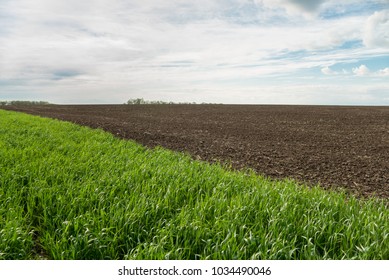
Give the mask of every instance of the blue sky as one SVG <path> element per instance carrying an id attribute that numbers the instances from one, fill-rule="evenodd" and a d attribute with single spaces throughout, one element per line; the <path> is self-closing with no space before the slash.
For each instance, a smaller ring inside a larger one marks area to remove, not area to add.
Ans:
<path id="1" fill-rule="evenodd" d="M 389 105 L 389 0 L 346 0 L 342 1 L 328 0 L 201 0 L 195 1 L 173 0 L 168 1 L 142 0 L 127 1 L 123 0 L 0 0 L 0 100 L 42 100 L 62 104 L 107 103 L 123 103 L 132 98 L 181 102 L 199 102 L 252 104 Z"/>

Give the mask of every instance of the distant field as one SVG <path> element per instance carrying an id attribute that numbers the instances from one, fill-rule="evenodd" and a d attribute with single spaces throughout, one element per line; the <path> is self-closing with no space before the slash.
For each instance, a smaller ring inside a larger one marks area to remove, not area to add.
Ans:
<path id="1" fill-rule="evenodd" d="M 389 107 L 315 106 L 203 105 L 100 105 L 62 106 L 9 106 L 5 108 L 66 120 L 96 128 L 101 128 L 123 138 L 135 140 L 149 147 L 158 145 L 178 151 L 188 152 L 194 157 L 212 162 L 219 161 L 230 164 L 235 168 L 251 168 L 260 174 L 276 178 L 291 178 L 314 185 L 320 183 L 324 188 L 343 187 L 349 192 L 365 197 L 374 196 L 389 198 Z"/>
<path id="2" fill-rule="evenodd" d="M 190 156 L 160 148 L 148 149 L 132 141 L 121 140 L 105 132 L 51 119 L 46 119 L 0 109 L 0 259 L 359 259 L 389 259 L 389 211 L 384 201 L 373 198 L 363 201 L 344 194 L 324 190 L 318 187 L 308 188 L 289 180 L 275 181 L 259 176 L 249 170 L 237 172 L 220 165 L 193 160 Z"/>

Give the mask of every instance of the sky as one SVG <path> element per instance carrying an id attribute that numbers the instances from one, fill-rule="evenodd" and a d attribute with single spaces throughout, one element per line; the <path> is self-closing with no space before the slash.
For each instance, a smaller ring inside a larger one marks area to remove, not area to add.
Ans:
<path id="1" fill-rule="evenodd" d="M 302 104 L 333 105 L 389 105 L 389 0 L 207 0 L 188 1 L 182 0 L 0 0 L 0 100 L 40 100 L 58 104 L 121 104 L 132 98 L 142 98 L 146 100 L 182 102 L 240 104 Z"/>

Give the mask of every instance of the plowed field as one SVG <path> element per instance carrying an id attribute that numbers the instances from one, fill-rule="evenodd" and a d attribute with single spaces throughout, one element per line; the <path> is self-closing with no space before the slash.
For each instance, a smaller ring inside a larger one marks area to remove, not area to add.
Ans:
<path id="1" fill-rule="evenodd" d="M 195 158 L 212 162 L 216 161 L 227 162 L 234 168 L 250 168 L 261 174 L 275 178 L 292 178 L 310 184 L 321 184 L 324 188 L 341 187 L 360 196 L 369 196 L 373 195 L 389 199 L 389 107 L 298 106 L 242 105 L 54 105 L 52 106 L 26 106 L 22 107 L 6 106 L 1 108 L 14 110 L 42 116 L 60 119 L 95 128 L 101 128 L 123 138 L 135 140 L 149 147 L 158 145 L 174 150 L 188 152 Z"/>

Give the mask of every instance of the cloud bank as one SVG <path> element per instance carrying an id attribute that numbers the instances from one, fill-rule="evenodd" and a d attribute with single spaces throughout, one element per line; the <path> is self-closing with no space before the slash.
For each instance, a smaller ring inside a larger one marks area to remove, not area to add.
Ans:
<path id="1" fill-rule="evenodd" d="M 383 97 L 388 87 L 389 51 L 389 1 L 370 1 L 348 0 L 341 2 L 332 0 L 312 1 L 295 0 L 179 1 L 160 1 L 88 0 L 82 1 L 66 0 L 14 0 L 5 2 L 0 12 L 0 99 L 41 99 L 61 103 L 121 103 L 130 98 L 140 97 L 159 100 L 234 103 L 266 103 L 270 102 L 293 103 L 352 103 L 353 98 L 362 102 L 383 103 L 389 101 Z M 327 89 L 333 90 L 334 95 L 319 95 Z M 340 80 L 340 76 L 348 76 L 347 80 Z M 335 92 L 343 92 L 337 98 Z M 296 92 L 288 94 L 288 89 Z"/>

